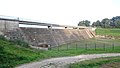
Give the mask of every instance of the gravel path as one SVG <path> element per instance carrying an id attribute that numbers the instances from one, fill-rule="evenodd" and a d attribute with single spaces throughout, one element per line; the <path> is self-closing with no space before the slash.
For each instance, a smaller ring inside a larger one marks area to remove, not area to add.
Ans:
<path id="1" fill-rule="evenodd" d="M 108 53 L 104 54 L 92 54 L 82 55 L 67 57 L 63 57 L 55 58 L 47 59 L 40 61 L 30 63 L 21 65 L 22 66 L 15 67 L 18 68 L 64 68 L 65 66 L 66 65 L 72 63 L 80 62 L 81 61 L 88 60 L 96 58 L 105 57 L 119 56 L 120 56 L 120 53 Z"/>

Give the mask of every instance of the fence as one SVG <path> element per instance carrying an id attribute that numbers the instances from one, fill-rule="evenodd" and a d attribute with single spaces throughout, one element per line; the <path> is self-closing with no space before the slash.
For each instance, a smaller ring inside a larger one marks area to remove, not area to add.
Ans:
<path id="1" fill-rule="evenodd" d="M 73 44 L 69 43 L 69 44 L 65 44 L 60 46 L 49 48 L 49 50 L 59 50 L 57 51 L 64 50 L 73 50 L 71 49 L 77 50 L 81 49 L 88 50 L 92 50 L 90 49 L 95 50 L 105 50 L 109 49 L 113 50 L 117 49 L 118 46 L 119 48 L 120 45 L 119 44 L 111 43 L 106 43 L 108 44 L 104 43 L 99 44 L 101 43 L 83 43 L 85 44 L 81 43 L 83 44 L 75 43 L 71 43 Z"/>

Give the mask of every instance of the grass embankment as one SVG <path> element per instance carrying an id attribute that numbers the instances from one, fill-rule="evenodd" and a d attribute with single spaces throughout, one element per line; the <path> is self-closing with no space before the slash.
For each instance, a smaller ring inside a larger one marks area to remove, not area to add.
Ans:
<path id="1" fill-rule="evenodd" d="M 36 54 L 38 53 L 35 53 L 32 51 L 24 47 L 18 46 L 17 46 L 11 42 L 10 42 L 6 40 L 1 40 L 0 38 L 0 68 L 11 68 L 16 65 L 20 64 L 34 60 L 38 57 L 40 57 Z"/>
<path id="2" fill-rule="evenodd" d="M 75 63 L 71 65 L 69 65 L 69 68 L 119 68 L 120 66 L 120 57 L 108 57 L 104 58 L 99 58 L 92 60 L 88 60 L 77 63 Z"/>
<path id="3" fill-rule="evenodd" d="M 109 58 L 99 58 L 97 59 L 84 61 L 70 65 L 70 68 L 119 68 L 120 66 L 120 57 L 111 57 Z M 109 36 L 117 38 L 120 38 L 120 29 L 116 28 L 97 28 L 96 30 L 96 34 L 99 35 Z M 97 43 L 100 48 L 103 44 L 106 44 L 108 50 L 109 49 L 111 48 L 109 47 L 113 42 L 116 48 L 119 48 L 120 42 L 120 40 L 115 39 L 117 40 L 105 39 L 101 40 L 103 39 L 97 39 L 97 41 L 91 40 L 90 39 L 91 43 L 90 43 L 91 45 L 93 41 L 94 42 Z M 87 42 L 89 43 L 89 41 Z"/>
<path id="4" fill-rule="evenodd" d="M 0 39 L 0 68 L 12 68 L 16 66 L 17 65 L 33 61 L 40 60 L 53 57 L 58 57 L 67 56 L 71 56 L 83 54 L 87 54 L 100 53 L 111 53 L 118 52 L 119 54 L 120 50 L 120 46 L 117 46 L 117 49 L 112 50 L 112 49 L 107 48 L 106 50 L 100 49 L 102 50 L 96 49 L 98 50 L 92 49 L 88 50 L 84 49 L 80 49 L 74 50 L 76 49 L 61 50 L 51 50 L 45 51 L 33 49 L 25 47 L 22 47 L 25 45 L 20 44 L 23 46 L 21 46 L 15 43 L 11 42 L 8 40 L 4 39 Z"/>
<path id="5" fill-rule="evenodd" d="M 96 34 L 99 35 L 105 35 L 117 37 L 120 37 L 120 29 L 118 28 L 97 28 L 96 30 Z"/>

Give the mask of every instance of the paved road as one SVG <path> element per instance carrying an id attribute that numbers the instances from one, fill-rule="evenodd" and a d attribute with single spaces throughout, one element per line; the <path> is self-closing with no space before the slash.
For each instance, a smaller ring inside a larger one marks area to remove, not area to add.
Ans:
<path id="1" fill-rule="evenodd" d="M 86 60 L 94 59 L 95 58 L 108 57 L 116 56 L 120 56 L 120 53 L 107 53 L 105 54 L 92 54 L 82 55 L 67 57 L 63 57 L 55 58 L 47 59 L 40 61 L 30 63 L 21 65 L 15 68 L 64 68 L 65 66 L 65 65 L 78 62 Z"/>

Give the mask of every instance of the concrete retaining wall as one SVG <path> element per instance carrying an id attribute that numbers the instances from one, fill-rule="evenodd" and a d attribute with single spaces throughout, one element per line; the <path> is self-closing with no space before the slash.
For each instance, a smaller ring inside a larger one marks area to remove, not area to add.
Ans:
<path id="1" fill-rule="evenodd" d="M 6 31 L 18 29 L 19 27 L 19 21 L 15 20 L 4 19 L 0 19 L 0 31 L 1 31 L 5 30 L 3 31 L 7 30 Z"/>

